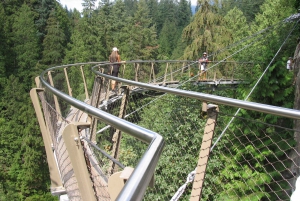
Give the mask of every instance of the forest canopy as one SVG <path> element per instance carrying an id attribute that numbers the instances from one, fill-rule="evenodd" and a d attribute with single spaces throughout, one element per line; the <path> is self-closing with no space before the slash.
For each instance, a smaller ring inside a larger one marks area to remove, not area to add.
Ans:
<path id="1" fill-rule="evenodd" d="M 29 95 L 29 91 L 34 85 L 34 78 L 47 68 L 64 64 L 95 61 L 107 61 L 112 48 L 116 46 L 120 51 L 122 60 L 177 60 L 181 59 L 196 60 L 206 51 L 211 54 L 282 20 L 297 12 L 299 1 L 293 0 L 198 0 L 194 16 L 191 9 L 191 2 L 187 0 L 118 0 L 114 1 L 102 0 L 97 6 L 94 0 L 82 0 L 83 11 L 65 9 L 57 0 L 12 0 L 0 2 L 0 93 L 1 97 L 0 106 L 0 132 L 1 136 L 0 145 L 0 200 L 56 200 L 49 192 L 49 175 L 42 138 Z M 292 81 L 285 73 L 284 65 L 288 57 L 292 55 L 295 48 L 299 30 L 290 37 L 289 42 L 277 58 L 260 87 L 251 97 L 252 101 L 292 108 L 294 98 L 293 89 L 289 87 Z M 270 62 L 286 35 L 286 25 L 274 31 L 272 35 L 239 57 L 261 64 Z M 250 90 L 241 88 L 237 91 L 241 99 Z M 253 69 L 259 74 L 263 71 L 263 66 L 259 65 Z M 219 59 L 231 53 L 225 52 L 213 58 Z M 269 83 L 276 83 L 277 80 L 281 80 L 280 84 L 270 86 Z M 280 93 L 280 97 L 275 96 Z"/>

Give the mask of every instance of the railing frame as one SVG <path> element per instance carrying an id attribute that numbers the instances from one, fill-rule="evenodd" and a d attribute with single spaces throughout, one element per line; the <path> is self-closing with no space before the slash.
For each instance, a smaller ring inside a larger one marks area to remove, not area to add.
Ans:
<path id="1" fill-rule="evenodd" d="M 53 70 L 70 66 L 82 65 L 80 64 L 59 66 L 50 68 L 42 72 L 40 76 L 41 84 L 55 95 L 75 107 L 86 112 L 88 114 L 98 118 L 105 123 L 106 123 L 147 143 L 149 143 L 149 147 L 140 160 L 134 171 L 117 198 L 117 200 L 141 200 L 151 179 L 164 145 L 164 140 L 160 135 L 150 130 L 145 129 L 141 127 L 110 114 L 76 99 L 56 89 L 44 80 L 45 74 Z M 104 74 L 94 69 L 106 65 L 112 65 L 108 62 L 94 62 L 95 66 L 91 69 L 96 75 L 130 85 L 172 94 L 214 103 L 251 110 L 282 116 L 295 119 L 300 119 L 300 112 L 297 110 L 263 104 L 240 100 L 202 93 L 152 85 L 129 80 Z M 125 62 L 128 63 L 137 63 L 137 61 Z M 150 62 L 154 62 L 152 61 L 141 61 L 141 63 Z M 92 62 L 82 64 L 92 64 Z M 171 61 L 164 61 L 168 63 Z"/>
<path id="2" fill-rule="evenodd" d="M 46 70 L 41 73 L 40 78 L 41 84 L 55 95 L 75 107 L 85 112 L 90 115 L 98 118 L 105 123 L 109 124 L 117 129 L 129 134 L 134 137 L 144 142 L 149 143 L 149 147 L 145 152 L 135 169 L 116 200 L 124 201 L 125 200 L 142 200 L 142 199 L 154 173 L 159 158 L 162 152 L 164 145 L 164 140 L 161 135 L 152 131 L 139 126 L 110 114 L 76 99 L 56 89 L 49 84 L 44 78 L 45 74 L 49 71 L 54 70 L 58 68 L 62 68 L 67 66 L 60 66 L 56 67 L 53 67 Z"/>
<path id="3" fill-rule="evenodd" d="M 181 96 L 201 100 L 207 102 L 211 102 L 216 104 L 220 104 L 235 107 L 250 110 L 281 116 L 290 118 L 295 119 L 300 119 L 300 111 L 298 110 L 286 108 L 264 104 L 230 98 L 214 95 L 197 92 L 182 90 L 174 88 L 162 87 L 160 86 L 137 82 L 125 79 L 104 74 L 97 71 L 94 69 L 99 66 L 97 65 L 92 67 L 92 71 L 99 76 L 114 80 L 120 82 L 124 83 L 131 86 L 135 86 L 151 90 L 153 90 Z M 101 66 L 108 64 L 99 64 Z"/>

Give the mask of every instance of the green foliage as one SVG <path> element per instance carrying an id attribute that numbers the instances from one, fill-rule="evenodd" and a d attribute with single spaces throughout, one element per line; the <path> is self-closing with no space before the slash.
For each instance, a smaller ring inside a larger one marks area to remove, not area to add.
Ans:
<path id="1" fill-rule="evenodd" d="M 49 175 L 44 153 L 41 135 L 35 117 L 34 111 L 25 87 L 16 77 L 11 76 L 6 82 L 3 95 L 0 103 L 1 111 L 1 122 L 0 127 L 1 135 L 6 137 L 0 141 L 1 151 L 1 155 L 0 168 L 5 171 L 0 175 L 3 179 L 1 189 L 2 192 L 0 196 L 6 198 L 2 200 L 22 200 L 27 197 L 36 194 L 48 191 L 47 181 L 49 180 Z"/>
<path id="2" fill-rule="evenodd" d="M 195 59 L 204 51 L 213 53 L 251 34 L 273 25 L 296 12 L 294 5 L 299 6 L 296 0 L 281 0 L 237 1 L 215 1 L 211 4 L 204 0 L 199 1 L 199 9 L 190 24 L 191 17 L 190 2 L 183 0 L 178 1 L 166 0 L 161 1 L 149 0 L 102 1 L 96 9 L 95 0 L 85 0 L 83 17 L 78 11 L 66 11 L 56 0 L 28 1 L 11 0 L 0 2 L 0 92 L 1 96 L 0 107 L 0 131 L 2 138 L 0 142 L 0 200 L 58 200 L 49 191 L 49 176 L 42 141 L 28 93 L 34 82 L 33 78 L 48 66 L 93 61 L 103 61 L 107 60 L 113 46 L 117 46 L 120 50 L 122 60 L 150 60 L 176 58 Z M 206 187 L 203 193 L 203 200 L 255 200 L 272 199 L 276 196 L 268 192 L 263 183 L 270 183 L 270 175 L 276 180 L 280 179 L 278 171 L 284 169 L 283 164 L 274 167 L 268 166 L 267 171 L 271 173 L 267 174 L 261 169 L 265 158 L 271 161 L 279 159 L 284 160 L 289 147 L 295 143 L 292 139 L 285 141 L 280 138 L 290 139 L 291 134 L 287 132 L 278 136 L 275 129 L 250 124 L 246 126 L 237 120 L 231 128 L 234 132 L 245 130 L 237 135 L 246 143 L 243 133 L 252 140 L 258 137 L 271 136 L 256 145 L 262 149 L 259 153 L 250 143 L 240 148 L 238 139 L 232 140 L 233 146 L 224 138 L 212 155 L 206 177 Z M 200 112 L 201 103 L 195 100 L 166 95 L 147 108 L 130 120 L 152 130 L 159 132 L 166 140 L 166 146 L 156 171 L 156 182 L 155 190 L 148 189 L 146 200 L 168 200 L 185 181 L 187 174 L 194 169 L 198 156 L 199 146 L 205 121 Z M 293 34 L 278 56 L 273 62 L 250 99 L 252 101 L 290 108 L 293 106 L 293 75 L 287 72 L 285 68 L 287 57 L 293 54 L 297 34 Z M 235 56 L 232 60 L 254 61 L 255 65 L 251 66 L 253 79 L 259 77 L 278 49 L 292 25 L 282 24 L 264 36 L 261 41 L 244 52 Z M 135 164 L 148 146 L 124 135 L 124 142 L 122 146 L 121 159 L 127 165 Z M 83 100 L 85 97 L 80 68 L 68 69 L 73 96 Z M 264 116 L 246 111 L 241 111 L 243 117 L 254 118 L 260 121 L 279 125 L 292 126 L 291 120 L 270 115 Z M 237 93 L 225 91 L 217 93 L 223 96 L 236 96 L 242 99 L 247 96 L 255 82 L 251 80 L 250 87 L 239 87 Z M 62 75 L 53 71 L 53 79 L 57 88 L 68 92 Z M 92 89 L 93 77 L 88 70 L 91 66 L 87 65 L 83 68 L 87 78 L 88 89 Z M 222 59 L 236 50 L 232 49 L 213 56 L 215 60 Z M 256 162 L 239 165 L 243 155 L 254 158 Z M 100 138 L 107 140 L 102 144 L 109 151 L 110 131 Z M 218 73 L 223 75 L 234 66 L 225 64 Z M 150 67 L 144 64 L 141 68 L 141 76 L 149 72 Z M 184 85 L 182 89 L 199 91 L 198 86 Z M 126 76 L 134 77 L 134 65 L 130 71 L 126 71 Z M 273 189 L 280 189 L 286 186 L 286 182 L 281 182 Z M 154 99 L 141 96 L 142 102 L 146 103 Z M 156 71 L 160 76 L 162 65 L 156 65 Z M 133 101 L 130 105 L 133 111 L 139 106 Z M 233 108 L 223 107 L 222 110 L 231 113 Z M 239 72 L 246 74 L 242 66 L 238 66 Z M 188 200 L 190 189 L 182 198 Z M 157 111 L 164 113 L 165 117 L 157 116 Z M 231 153 L 224 151 L 226 147 L 231 147 Z M 65 113 L 69 109 L 62 105 L 62 109 Z M 216 189 L 209 187 L 217 183 Z M 246 186 L 241 181 L 245 181 L 250 184 Z M 274 147 L 273 140 L 279 143 Z"/>
<path id="3" fill-rule="evenodd" d="M 172 197 L 179 187 L 179 184 L 183 184 L 188 173 L 194 169 L 199 155 L 199 146 L 203 134 L 203 130 L 205 122 L 201 115 L 201 101 L 170 95 L 162 95 L 161 97 L 157 97 L 153 104 L 151 104 L 138 114 L 140 118 L 135 117 L 135 123 L 154 131 L 162 135 L 166 141 L 165 147 L 155 172 L 155 189 L 148 189 L 144 199 L 147 200 L 168 200 Z M 131 163 L 135 164 L 147 146 L 144 144 L 139 144 L 134 140 L 130 138 L 123 138 L 122 145 L 123 152 L 122 161 L 127 164 Z M 152 98 L 141 99 L 144 104 L 154 99 Z M 193 85 L 184 86 L 190 89 Z M 134 105 L 130 107 L 134 109 Z"/>
<path id="4" fill-rule="evenodd" d="M 13 49 L 15 53 L 16 57 L 15 56 L 16 61 L 14 65 L 12 66 L 10 71 L 16 73 L 29 88 L 31 85 L 31 81 L 34 75 L 31 74 L 31 68 L 36 65 L 37 61 L 39 57 L 39 53 L 40 49 L 38 45 L 38 39 L 36 35 L 37 30 L 34 24 L 34 14 L 26 4 L 23 4 L 18 13 L 14 17 L 14 21 L 12 26 L 13 32 L 12 31 L 13 37 Z"/>
<path id="5" fill-rule="evenodd" d="M 60 65 L 64 57 L 64 53 L 65 49 L 64 47 L 66 43 L 64 31 L 60 26 L 57 18 L 54 8 L 51 12 L 47 22 L 46 30 L 47 32 L 43 42 L 43 60 L 42 60 L 45 65 L 52 66 Z"/>
<path id="6" fill-rule="evenodd" d="M 259 7 L 266 1 L 264 0 L 258 0 L 254 1 L 244 0 L 239 0 L 238 2 L 235 0 L 224 0 L 222 3 L 224 12 L 230 12 L 228 11 L 235 7 L 236 7 L 244 13 L 248 23 L 254 20 L 256 14 L 259 13 Z"/>
<path id="7" fill-rule="evenodd" d="M 226 46 L 230 41 L 230 36 L 227 30 L 224 26 L 224 20 L 222 16 L 218 12 L 218 8 L 216 2 L 212 5 L 205 0 L 199 1 L 200 6 L 200 10 L 196 13 L 192 21 L 183 31 L 182 37 L 186 41 L 188 45 L 184 51 L 183 59 L 198 59 L 204 51 L 208 52 L 208 55 Z M 213 58 L 217 60 L 219 58 Z"/>

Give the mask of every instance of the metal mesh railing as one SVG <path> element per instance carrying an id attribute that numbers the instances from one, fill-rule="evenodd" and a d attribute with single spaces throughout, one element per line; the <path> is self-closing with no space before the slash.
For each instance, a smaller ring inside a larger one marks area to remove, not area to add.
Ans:
<path id="1" fill-rule="evenodd" d="M 154 177 L 154 186 L 148 188 L 143 200 L 170 200 L 181 186 L 185 183 L 189 173 L 195 170 L 198 162 L 200 149 L 208 118 L 207 113 L 202 111 L 203 102 L 197 99 L 168 94 L 161 92 L 138 87 L 119 84 L 118 93 L 112 93 L 109 88 L 110 79 L 96 76 L 97 84 L 92 83 L 95 79 L 91 73 L 85 74 L 86 86 L 82 85 L 82 73 L 89 69 L 91 65 L 86 65 L 81 72 L 79 69 L 68 70 L 70 86 L 68 88 L 62 69 L 52 73 L 53 85 L 66 93 L 72 92 L 73 96 L 108 113 L 158 133 L 162 135 L 166 142 L 164 150 L 157 165 Z M 240 116 L 235 116 L 235 120 L 211 152 L 201 193 L 201 200 L 288 200 L 294 188 L 295 177 L 299 172 L 299 157 L 294 136 L 298 131 L 293 130 L 293 120 L 289 118 L 277 117 L 270 118 L 270 115 L 246 110 L 242 110 Z M 83 146 L 87 165 L 95 194 L 98 200 L 111 200 L 108 183 L 111 175 L 123 169 L 102 153 L 106 152 L 124 166 L 135 167 L 148 147 L 146 143 L 134 138 L 93 116 L 88 116 L 85 111 L 80 111 L 60 99 L 56 102 L 52 93 L 47 91 L 39 96 L 44 110 L 44 114 L 50 133 L 62 180 L 70 200 L 82 200 L 61 133 L 64 127 L 71 122 L 92 122 L 88 129 L 80 130 L 79 135 L 83 137 L 81 142 Z M 214 143 L 232 117 L 233 109 L 227 106 L 220 105 L 220 110 L 212 142 Z M 175 66 L 171 68 L 177 72 L 173 77 L 163 75 L 155 77 L 169 83 L 182 76 L 189 77 L 188 67 L 182 62 L 174 62 Z M 189 200 L 194 189 L 188 184 L 179 200 Z M 189 82 L 183 80 L 186 84 L 179 87 L 193 91 L 199 90 L 193 81 Z M 136 74 L 133 69 L 138 63 L 127 64 L 125 70 L 132 64 L 132 72 L 128 73 L 133 80 Z M 146 64 L 141 64 L 138 68 L 151 68 L 151 61 Z M 149 81 L 149 77 L 142 73 L 142 80 Z M 153 63 L 158 66 L 167 66 L 167 63 Z M 170 71 L 162 70 L 170 76 Z M 181 70 L 182 65 L 186 70 Z M 168 63 L 168 68 L 172 67 Z M 179 86 L 179 81 L 175 87 Z"/>

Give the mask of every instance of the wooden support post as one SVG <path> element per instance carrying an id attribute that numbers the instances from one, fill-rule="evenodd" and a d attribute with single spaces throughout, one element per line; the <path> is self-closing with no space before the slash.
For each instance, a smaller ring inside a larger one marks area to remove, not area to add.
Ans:
<path id="1" fill-rule="evenodd" d="M 163 84 L 164 87 L 166 83 L 167 74 L 168 70 L 168 65 L 169 63 L 166 64 L 166 65 L 164 77 Z"/>
<path id="2" fill-rule="evenodd" d="M 198 79 L 199 81 L 202 80 L 202 74 L 201 67 L 201 63 L 199 63 L 198 66 L 198 75 L 199 75 Z"/>
<path id="3" fill-rule="evenodd" d="M 81 127 L 85 127 L 89 126 L 89 124 L 80 122 L 77 123 L 79 124 L 72 123 L 68 125 L 67 125 L 62 134 L 69 157 L 71 161 L 71 162 L 78 185 L 82 200 L 92 201 L 96 201 L 97 200 L 93 189 L 92 182 L 90 178 L 90 175 L 88 171 L 87 166 L 84 155 L 83 149 L 80 138 L 79 139 L 78 128 Z"/>
<path id="4" fill-rule="evenodd" d="M 171 81 L 170 79 L 171 83 L 173 80 L 173 72 L 172 65 L 170 65 L 170 77 Z"/>
<path id="5" fill-rule="evenodd" d="M 151 67 L 149 79 L 149 83 L 154 83 L 155 84 L 156 83 L 156 79 L 154 67 L 154 63 L 152 61 L 151 63 Z M 153 74 L 153 81 L 151 81 L 151 77 Z"/>
<path id="6" fill-rule="evenodd" d="M 50 175 L 51 187 L 50 186 L 52 195 L 57 195 L 64 194 L 66 193 L 64 188 L 62 184 L 62 181 L 60 177 L 59 171 L 56 160 L 55 159 L 54 153 L 52 149 L 52 142 L 49 131 L 47 128 L 46 123 L 43 117 L 43 113 L 41 108 L 39 99 L 37 94 L 39 91 L 43 93 L 44 89 L 38 88 L 34 88 L 30 90 L 30 95 L 36 114 L 37 118 L 40 128 L 43 140 L 46 153 L 48 166 Z"/>
<path id="7" fill-rule="evenodd" d="M 125 62 L 123 65 L 122 78 L 124 78 L 124 77 L 126 66 Z"/>
<path id="8" fill-rule="evenodd" d="M 57 116 L 57 120 L 60 121 L 62 120 L 61 116 L 61 112 L 57 97 L 54 95 L 53 94 L 54 98 L 55 108 Z M 48 71 L 48 75 L 49 81 L 51 86 L 54 87 L 53 80 L 52 78 L 51 71 Z"/>
<path id="9" fill-rule="evenodd" d="M 201 146 L 200 151 L 197 167 L 196 168 L 196 172 L 194 180 L 191 194 L 190 201 L 199 201 L 201 198 L 203 184 L 204 182 L 205 174 L 208 162 L 212 141 L 218 113 L 217 113 L 219 110 L 217 105 L 213 105 L 209 104 L 207 108 L 208 118 L 205 128 Z"/>
<path id="10" fill-rule="evenodd" d="M 135 81 L 138 82 L 138 78 L 139 68 L 139 63 L 135 63 Z"/>
<path id="11" fill-rule="evenodd" d="M 83 65 L 80 66 L 81 71 L 84 84 L 85 93 L 86 97 L 86 100 L 90 99 L 89 98 L 88 92 L 87 88 L 86 81 L 83 69 Z"/>
<path id="12" fill-rule="evenodd" d="M 233 64 L 235 65 L 231 68 L 233 68 L 232 71 L 231 81 L 233 82 L 234 78 L 234 71 L 236 68 L 236 63 Z"/>
<path id="13" fill-rule="evenodd" d="M 117 129 L 114 134 L 112 138 L 113 143 L 112 148 L 112 156 L 117 160 L 118 160 L 119 154 L 120 143 L 121 141 L 122 135 L 121 131 Z M 130 90 L 129 91 L 129 86 L 124 86 L 124 95 L 123 95 L 120 109 L 119 114 L 119 118 L 124 118 L 126 113 L 126 107 L 128 103 L 129 98 L 129 94 Z M 111 160 L 110 165 L 111 168 L 109 172 L 112 174 L 118 170 L 115 167 L 115 165 Z"/>
<path id="14" fill-rule="evenodd" d="M 183 62 L 181 73 L 181 77 L 183 73 L 185 68 L 185 63 Z"/>
<path id="15" fill-rule="evenodd" d="M 67 83 L 69 95 L 70 96 L 72 97 L 72 90 L 70 86 L 69 80 L 67 72 L 67 68 L 64 68 L 64 71 Z"/>
<path id="16" fill-rule="evenodd" d="M 98 107 L 100 103 L 102 89 L 104 89 L 104 78 L 97 76 L 95 79 L 92 95 L 91 104 L 94 107 L 98 108 Z M 98 123 L 97 118 L 93 117 L 91 117 L 91 124 L 90 139 L 92 142 L 96 144 L 96 137 L 97 121 Z"/>

